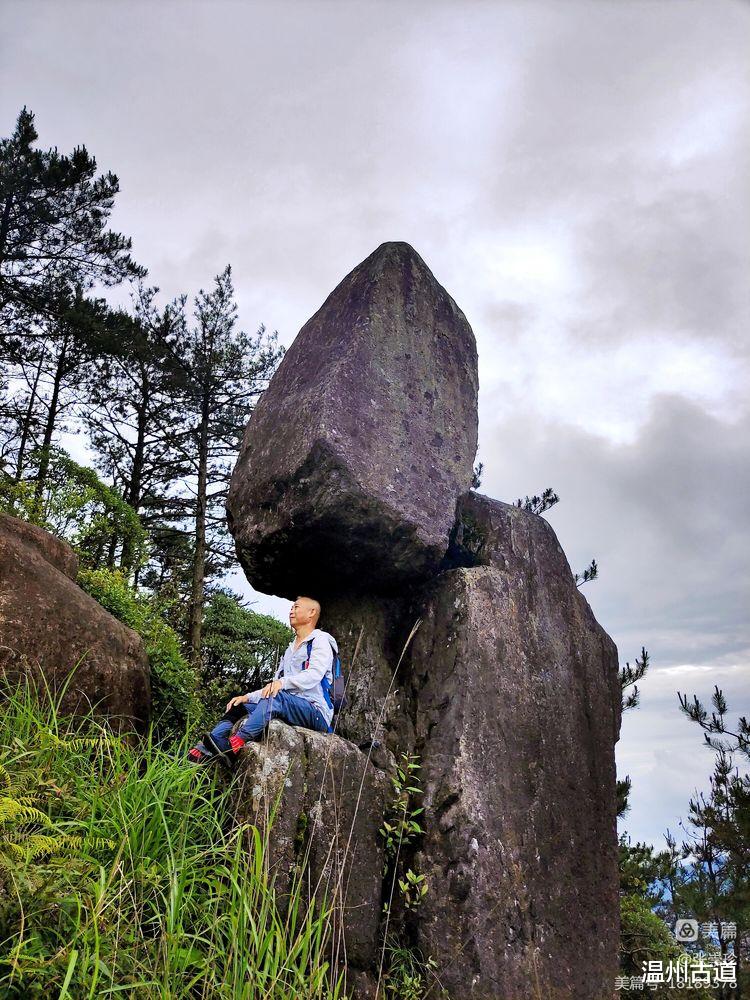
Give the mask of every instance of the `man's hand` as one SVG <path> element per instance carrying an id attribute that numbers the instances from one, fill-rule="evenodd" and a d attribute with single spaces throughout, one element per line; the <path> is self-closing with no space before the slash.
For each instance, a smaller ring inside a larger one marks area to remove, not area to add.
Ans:
<path id="1" fill-rule="evenodd" d="M 229 702 L 226 707 L 226 711 L 229 712 L 234 706 L 246 703 L 248 701 L 248 697 L 244 695 L 233 697 Z"/>
<path id="2" fill-rule="evenodd" d="M 275 696 L 278 692 L 282 690 L 283 684 L 283 679 L 278 679 L 272 681 L 263 688 L 261 692 L 261 698 L 267 698 Z"/>

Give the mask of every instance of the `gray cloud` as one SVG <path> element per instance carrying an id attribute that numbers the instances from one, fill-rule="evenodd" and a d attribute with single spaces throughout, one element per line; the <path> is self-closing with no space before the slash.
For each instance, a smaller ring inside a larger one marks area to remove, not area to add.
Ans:
<path id="1" fill-rule="evenodd" d="M 349 2 L 92 2 L 5 1 L 0 39 L 0 120 L 6 135 L 23 103 L 36 111 L 41 143 L 67 150 L 81 141 L 122 180 L 113 223 L 133 236 L 136 253 L 166 296 L 195 292 L 231 261 L 244 325 L 277 327 L 286 344 L 348 270 L 385 239 L 411 241 L 464 310 L 477 333 L 480 361 L 480 456 L 487 466 L 483 490 L 506 500 L 553 485 L 564 501 L 548 514 L 575 570 L 598 558 L 603 576 L 584 590 L 626 660 L 648 646 L 655 670 L 644 686 L 643 708 L 627 717 L 618 751 L 623 766 L 638 770 L 628 828 L 641 837 L 663 830 L 692 789 L 679 761 L 693 735 L 672 711 L 674 668 L 696 668 L 707 698 L 717 676 L 746 700 L 749 641 L 745 617 L 747 591 L 748 293 L 750 197 L 747 191 L 750 7 L 740 2 L 575 0 L 548 2 Z M 259 607 L 283 614 L 286 602 L 262 597 Z"/>
<path id="2" fill-rule="evenodd" d="M 732 425 L 709 416 L 701 407 L 676 395 L 656 395 L 634 442 L 619 445 L 570 425 L 562 414 L 558 422 L 541 421 L 523 408 L 483 433 L 480 452 L 487 468 L 482 487 L 505 501 L 553 486 L 562 501 L 547 513 L 574 570 L 582 570 L 594 556 L 600 566 L 600 579 L 583 587 L 598 617 L 618 641 L 622 658 L 635 655 L 644 642 L 660 666 L 723 661 L 726 657 L 747 658 L 750 654 L 750 625 L 746 619 L 750 600 L 750 537 L 746 499 L 750 485 L 750 411 Z"/>
<path id="3" fill-rule="evenodd" d="M 563 414 L 558 422 L 541 420 L 517 399 L 518 413 L 484 429 L 480 450 L 487 468 L 481 489 L 509 502 L 552 485 L 562 500 L 547 513 L 574 571 L 581 571 L 595 556 L 601 577 L 581 587 L 597 617 L 617 643 L 621 662 L 634 662 L 643 645 L 650 652 L 651 668 L 641 685 L 641 706 L 625 715 L 617 753 L 619 774 L 632 776 L 631 810 L 619 826 L 635 838 L 662 845 L 667 826 L 680 838 L 679 817 L 686 818 L 689 797 L 699 789 L 707 792 L 713 757 L 702 746 L 701 730 L 679 713 L 677 691 L 697 696 L 708 705 L 715 684 L 722 686 L 734 718 L 746 711 L 750 700 L 750 537 L 746 497 L 750 488 L 750 411 L 733 424 L 711 417 L 700 406 L 676 395 L 655 396 L 635 440 L 619 445 L 567 423 Z"/>

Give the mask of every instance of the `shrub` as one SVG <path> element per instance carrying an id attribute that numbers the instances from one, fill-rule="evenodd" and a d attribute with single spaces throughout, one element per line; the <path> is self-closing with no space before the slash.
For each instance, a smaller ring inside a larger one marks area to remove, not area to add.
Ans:
<path id="1" fill-rule="evenodd" d="M 98 603 L 144 639 L 151 669 L 153 715 L 158 732 L 162 734 L 182 732 L 189 717 L 195 719 L 200 713 L 196 692 L 196 677 L 190 665 L 181 652 L 177 634 L 159 615 L 152 598 L 134 591 L 120 571 L 103 569 L 93 570 L 79 570 L 78 582 Z"/>
<path id="2" fill-rule="evenodd" d="M 232 696 L 260 688 L 272 676 L 281 654 L 293 636 L 292 630 L 274 617 L 257 613 L 243 603 L 239 595 L 225 589 L 216 589 L 211 593 L 206 606 L 202 635 L 201 682 L 198 693 L 204 712 L 212 718 L 216 715 L 217 706 L 221 706 Z"/>
<path id="3" fill-rule="evenodd" d="M 679 958 L 684 959 L 684 954 L 666 924 L 651 908 L 647 899 L 633 895 L 623 895 L 620 900 L 621 924 L 621 973 L 628 976 L 641 976 L 643 972 L 642 962 L 661 961 L 666 972 L 670 963 L 676 963 Z M 665 985 L 653 991 L 649 990 L 649 996 L 673 1000 L 708 1000 L 714 995 L 711 989 L 693 985 L 683 988 L 677 988 L 673 985 Z M 622 989 L 623 999 L 643 994 L 638 990 Z M 687 960 L 691 963 L 696 960 L 693 955 Z"/>
<path id="4" fill-rule="evenodd" d="M 114 550 L 122 547 L 129 552 L 129 565 L 136 568 L 146 561 L 148 544 L 146 533 L 135 510 L 127 503 L 116 489 L 105 484 L 93 469 L 77 463 L 61 448 L 52 445 L 48 451 L 49 459 L 48 475 L 42 497 L 36 498 L 36 484 L 34 479 L 17 482 L 6 472 L 0 471 L 0 510 L 38 525 L 69 542 L 79 555 L 82 566 L 96 568 L 105 564 Z M 39 462 L 42 453 L 40 448 L 32 453 L 32 458 Z"/>

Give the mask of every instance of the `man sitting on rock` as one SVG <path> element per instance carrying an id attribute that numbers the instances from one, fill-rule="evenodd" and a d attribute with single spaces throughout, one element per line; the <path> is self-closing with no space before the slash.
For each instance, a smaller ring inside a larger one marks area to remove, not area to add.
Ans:
<path id="1" fill-rule="evenodd" d="M 322 610 L 318 601 L 308 597 L 298 597 L 290 609 L 289 619 L 295 635 L 284 653 L 272 681 L 259 690 L 232 698 L 227 705 L 226 713 L 210 733 L 188 752 L 188 761 L 202 765 L 219 758 L 232 766 L 247 740 L 259 740 L 271 720 L 276 718 L 295 726 L 299 726 L 322 732 L 330 732 L 333 713 L 332 691 L 334 654 L 338 653 L 337 641 L 328 633 L 316 627 Z M 244 720 L 234 735 L 229 734 L 240 719 Z"/>

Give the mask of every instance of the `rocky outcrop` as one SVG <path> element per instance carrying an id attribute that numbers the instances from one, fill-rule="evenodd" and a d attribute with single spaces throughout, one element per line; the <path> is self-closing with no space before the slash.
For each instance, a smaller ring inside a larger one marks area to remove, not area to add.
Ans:
<path id="1" fill-rule="evenodd" d="M 70 545 L 37 525 L 22 520 L 0 512 L 0 537 L 12 538 L 34 551 L 55 568 L 75 582 L 78 572 L 78 558 Z"/>
<path id="2" fill-rule="evenodd" d="M 477 358 L 474 337 L 466 318 L 417 253 L 406 243 L 385 243 L 346 276 L 299 333 L 251 416 L 231 482 L 227 505 L 229 523 L 246 576 L 257 590 L 293 598 L 303 591 L 325 596 L 385 592 L 428 577 L 440 565 L 454 521 L 456 500 L 470 485 L 477 440 Z"/>
<path id="3" fill-rule="evenodd" d="M 550 525 L 539 516 L 476 494 L 464 499 L 463 514 L 471 528 L 464 537 L 473 547 L 463 552 L 490 564 L 445 571 L 425 590 L 423 622 L 413 642 L 411 662 L 417 750 L 423 761 L 425 833 L 415 864 L 431 886 L 419 913 L 417 936 L 424 953 L 439 957 L 441 977 L 451 997 L 530 998 L 538 995 L 593 1000 L 609 995 L 617 970 L 619 927 L 614 745 L 620 730 L 620 697 L 616 646 L 595 620 Z"/>
<path id="4" fill-rule="evenodd" d="M 229 496 L 230 523 L 248 579 L 259 589 L 290 596 L 305 592 L 322 599 L 324 626 L 338 639 L 348 680 L 348 703 L 336 731 L 353 742 L 381 739 L 379 766 L 387 770 L 401 750 L 421 758 L 425 810 L 420 841 L 408 845 L 399 863 L 427 877 L 428 892 L 417 909 L 391 907 L 395 927 L 437 963 L 436 973 L 452 1000 L 598 1000 L 611 994 L 618 963 L 619 910 L 614 747 L 619 736 L 621 700 L 616 646 L 595 620 L 549 522 L 535 514 L 467 491 L 476 439 L 476 375 L 471 334 L 460 312 L 414 252 L 403 244 L 385 244 L 346 278 L 297 337 L 248 426 Z M 359 945 L 360 969 L 367 970 L 364 936 Z"/>
<path id="5" fill-rule="evenodd" d="M 279 721 L 272 721 L 262 742 L 248 744 L 243 751 L 237 775 L 232 785 L 235 819 L 266 829 L 277 802 L 266 861 L 281 896 L 289 893 L 296 873 L 305 866 L 303 899 L 327 897 L 335 905 L 332 932 L 334 961 L 345 960 L 350 969 L 365 969 L 375 962 L 382 887 L 383 841 L 379 834 L 389 785 L 386 776 L 369 762 L 367 755 L 340 737 L 289 726 Z"/>
<path id="6" fill-rule="evenodd" d="M 77 559 L 70 546 L 40 528 L 6 515 L 0 515 L 0 671 L 11 683 L 25 676 L 33 676 L 53 689 L 60 688 L 74 671 L 61 704 L 63 712 L 77 712 L 91 705 L 119 726 L 143 728 L 150 715 L 150 687 L 148 661 L 141 637 L 109 614 L 74 582 L 77 571 Z"/>
<path id="7" fill-rule="evenodd" d="M 440 977 L 451 998 L 534 998 L 539 987 L 549 997 L 599 1000 L 616 976 L 619 936 L 614 746 L 619 736 L 621 707 L 616 646 L 596 620 L 575 579 L 554 531 L 546 519 L 473 492 L 462 496 L 443 571 L 421 589 L 399 599 L 347 599 L 325 603 L 326 627 L 337 636 L 351 674 L 349 703 L 337 730 L 353 740 L 372 733 L 394 752 L 408 747 L 422 759 L 425 834 L 409 865 L 428 878 L 429 892 L 410 925 L 423 954 L 436 958 Z M 420 621 L 399 668 L 395 669 L 414 622 Z"/>

